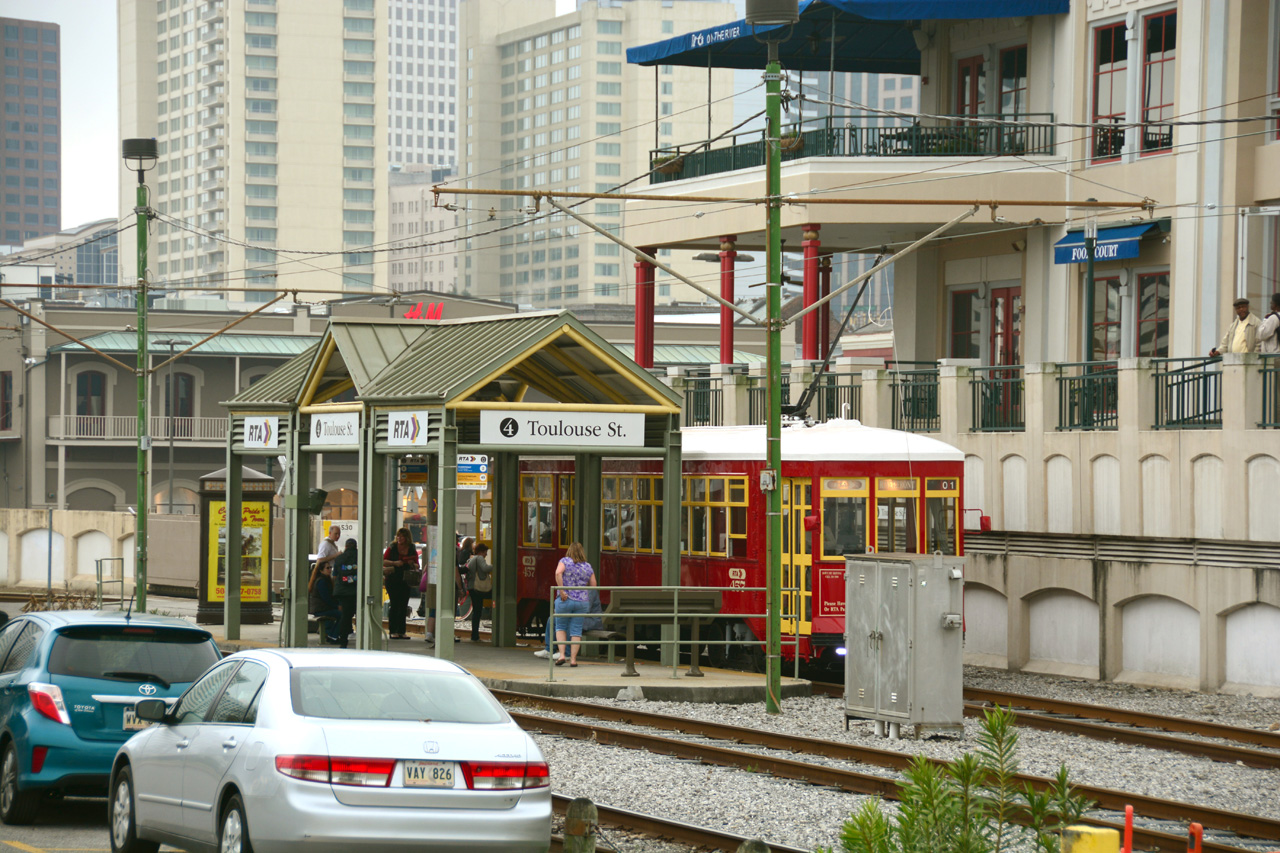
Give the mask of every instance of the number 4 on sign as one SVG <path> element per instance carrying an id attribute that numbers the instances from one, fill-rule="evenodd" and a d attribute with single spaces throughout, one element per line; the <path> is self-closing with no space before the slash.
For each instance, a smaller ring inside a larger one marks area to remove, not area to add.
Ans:
<path id="1" fill-rule="evenodd" d="M 441 302 L 427 305 L 424 312 L 424 302 L 419 302 L 402 316 L 407 319 L 441 320 L 442 316 L 444 304 Z"/>

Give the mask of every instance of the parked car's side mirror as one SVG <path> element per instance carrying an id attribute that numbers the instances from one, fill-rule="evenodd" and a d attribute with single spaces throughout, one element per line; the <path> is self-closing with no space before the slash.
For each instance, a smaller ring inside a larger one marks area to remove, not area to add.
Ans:
<path id="1" fill-rule="evenodd" d="M 143 699 L 136 702 L 135 711 L 138 718 L 150 722 L 163 722 L 168 712 L 168 706 L 164 699 Z"/>

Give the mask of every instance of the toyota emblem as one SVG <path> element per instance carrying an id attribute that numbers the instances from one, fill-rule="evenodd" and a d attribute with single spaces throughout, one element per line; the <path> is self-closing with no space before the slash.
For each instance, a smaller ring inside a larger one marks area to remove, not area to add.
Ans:
<path id="1" fill-rule="evenodd" d="M 138 687 L 140 693 L 147 696 L 154 695 L 158 689 L 154 684 L 143 684 Z"/>

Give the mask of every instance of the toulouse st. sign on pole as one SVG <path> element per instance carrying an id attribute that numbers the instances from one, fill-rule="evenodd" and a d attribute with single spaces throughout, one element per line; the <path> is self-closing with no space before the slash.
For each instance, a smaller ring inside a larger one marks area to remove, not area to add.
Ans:
<path id="1" fill-rule="evenodd" d="M 587 446 L 644 446 L 644 415 L 640 413 L 598 412 L 562 412 L 495 410 L 480 410 L 480 442 L 487 445 L 523 445 L 572 447 Z"/>

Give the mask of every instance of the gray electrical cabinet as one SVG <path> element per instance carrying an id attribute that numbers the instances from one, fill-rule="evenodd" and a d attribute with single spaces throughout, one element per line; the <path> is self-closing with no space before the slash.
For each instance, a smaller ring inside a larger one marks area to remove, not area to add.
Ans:
<path id="1" fill-rule="evenodd" d="M 915 734 L 963 734 L 962 603 L 964 558 L 935 555 L 866 555 L 846 557 L 846 659 L 845 724 L 851 718 L 875 720 L 877 735 L 899 737 L 903 726 L 915 727 Z"/>

